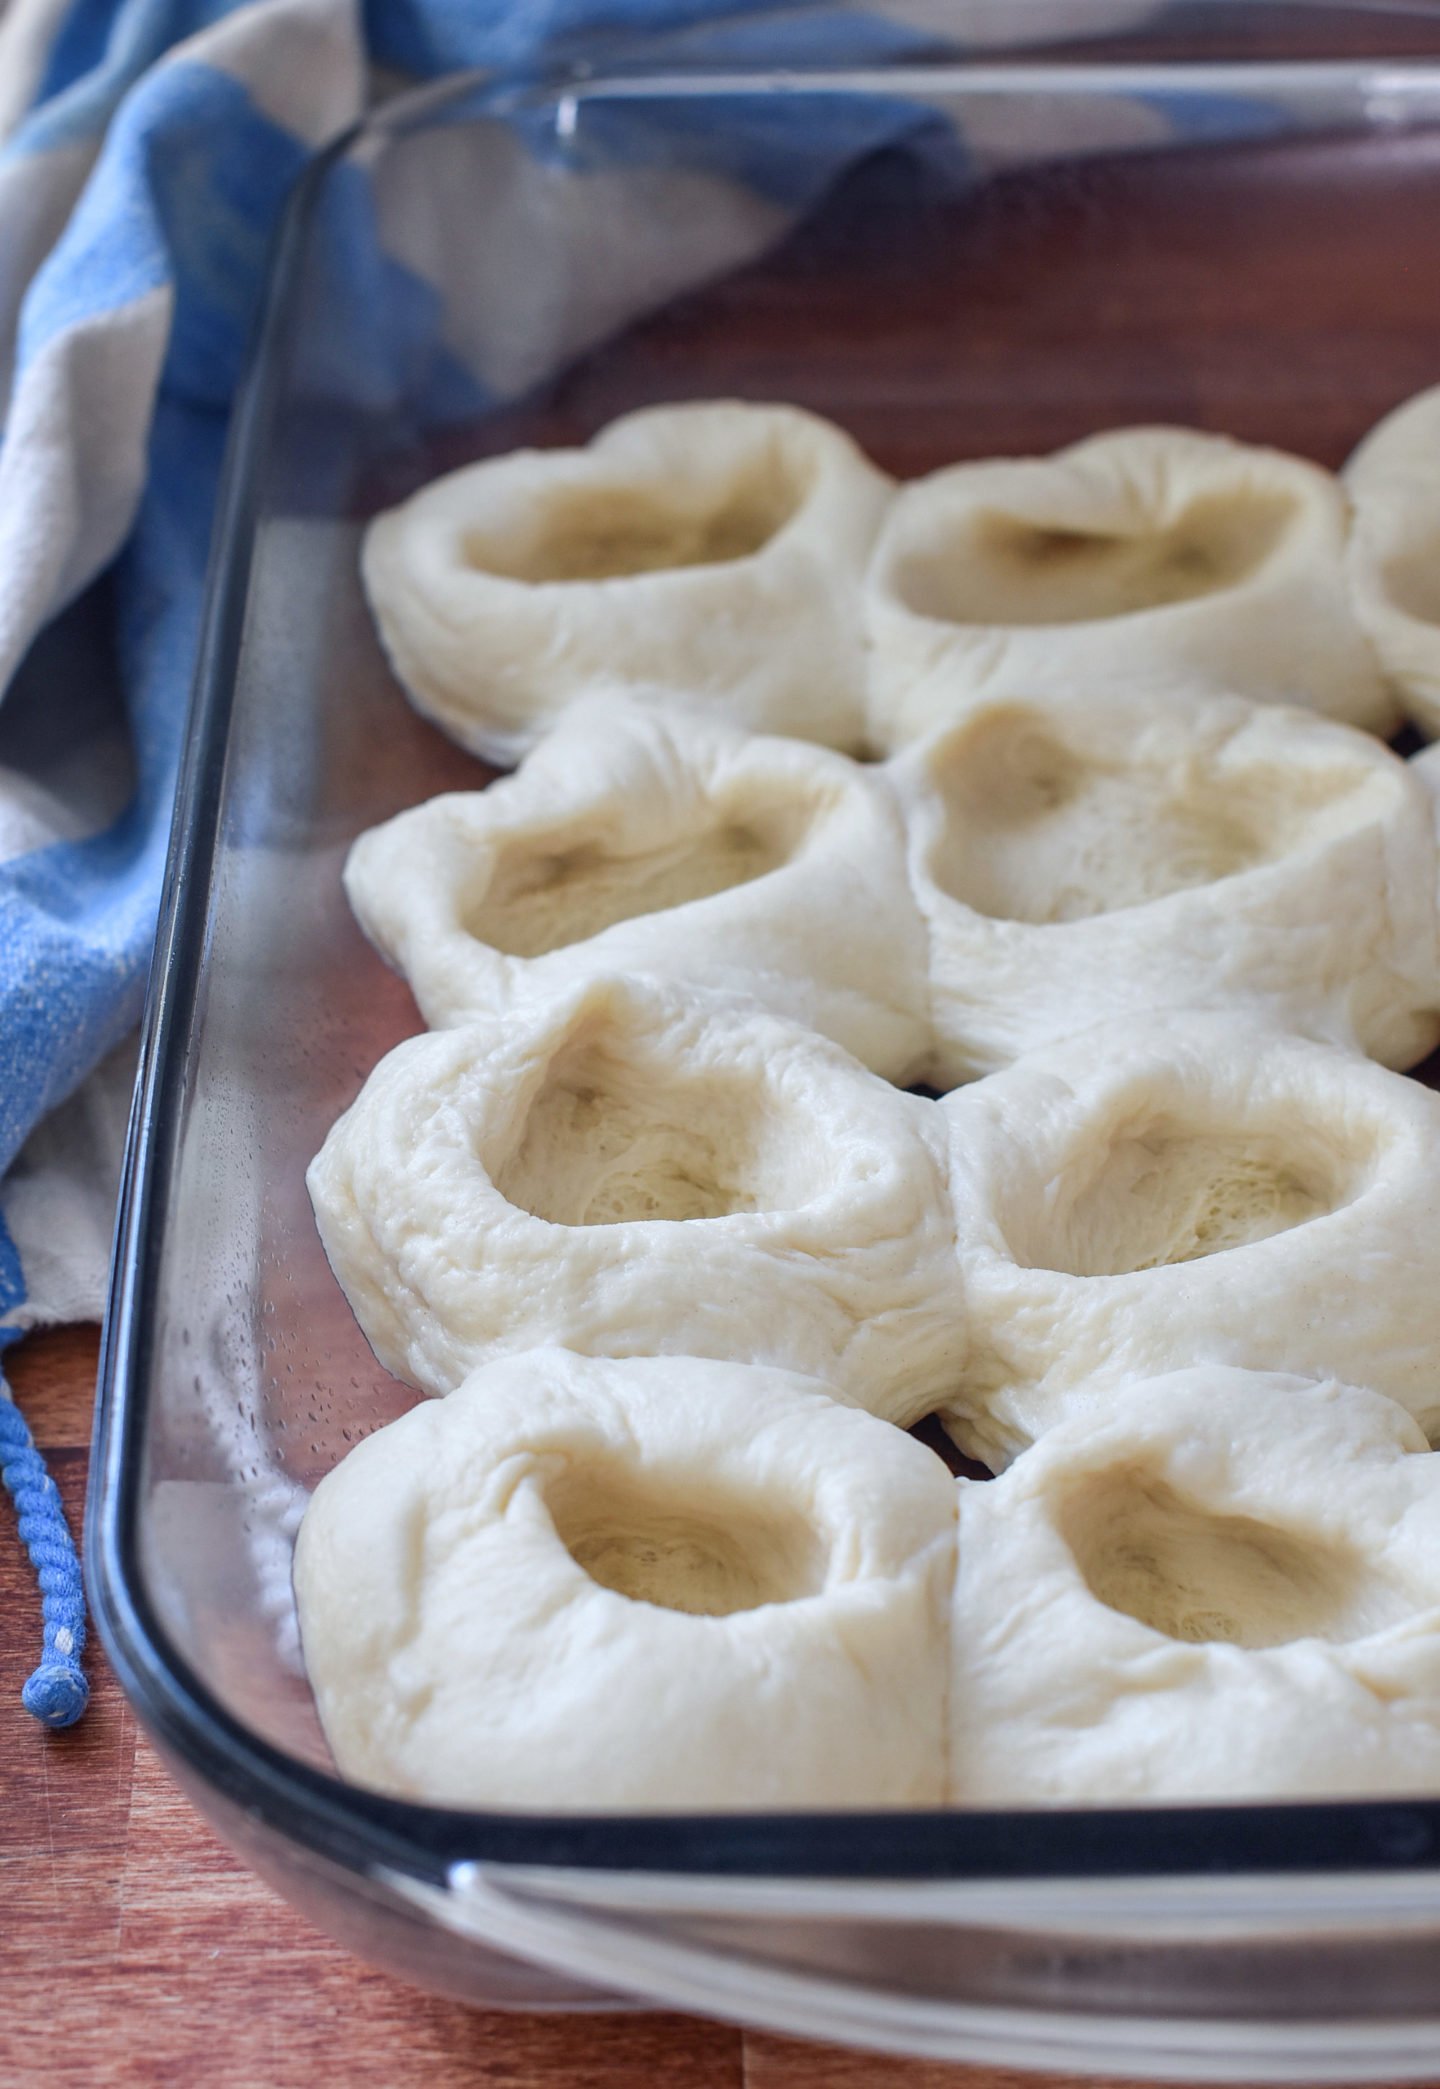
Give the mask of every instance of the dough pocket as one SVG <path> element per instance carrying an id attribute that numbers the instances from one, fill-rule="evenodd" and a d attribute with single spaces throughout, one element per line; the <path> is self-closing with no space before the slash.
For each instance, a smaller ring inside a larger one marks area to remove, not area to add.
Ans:
<path id="1" fill-rule="evenodd" d="M 1256 707 L 1235 698 L 1147 699 L 1094 689 L 1078 696 L 984 701 L 958 723 L 930 733 L 885 768 L 905 816 L 913 889 L 928 928 L 935 1051 L 929 1077 L 948 1087 L 1103 1021 L 1190 1007 L 1250 1011 L 1286 1027 L 1354 1045 L 1389 1064 L 1408 1067 L 1427 1054 L 1440 1032 L 1440 887 L 1434 802 L 1423 776 L 1369 736 L 1286 707 Z"/>
<path id="2" fill-rule="evenodd" d="M 903 1426 L 927 1412 L 964 1352 L 941 1112 L 933 1102 L 897 1091 L 827 1041 L 752 1006 L 649 980 L 616 977 L 401 1044 L 377 1067 L 309 1170 L 309 1185 L 325 1249 L 365 1333 L 386 1367 L 431 1393 L 447 1392 L 489 1357 L 553 1341 L 601 1357 L 680 1353 L 769 1363 L 810 1372 Z"/>
<path id="3" fill-rule="evenodd" d="M 1410 1411 L 1428 1431 L 1440 1429 L 1435 1357 L 1440 1340 L 1440 1268 L 1428 1266 L 1440 1229 L 1440 1095 L 1356 1056 L 1235 1019 L 1196 1013 L 1163 1021 L 1103 1026 L 947 1098 L 954 1197 L 971 1352 L 963 1383 L 944 1408 L 947 1425 L 964 1449 L 998 1466 L 1064 1420 L 1101 1412 L 1126 1380 L 1204 1362 L 1363 1380 Z"/>
<path id="4" fill-rule="evenodd" d="M 321 1483 L 300 1532 L 295 1575 L 305 1652 L 327 1736 L 342 1774 L 379 1789 L 440 1803 L 555 1811 L 936 1805 L 944 1798 L 947 1632 L 954 1573 L 955 1490 L 940 1461 L 899 1431 L 834 1401 L 817 1382 L 786 1372 L 677 1357 L 601 1361 L 543 1348 L 481 1368 L 444 1402 L 426 1404 L 364 1442 Z"/>
<path id="5" fill-rule="evenodd" d="M 1049 458 L 993 460 L 952 466 L 902 488 L 881 531 L 865 584 L 866 623 L 873 649 L 870 737 L 891 751 L 963 713 L 981 694 L 1016 694 L 1040 686 L 1182 687 L 1300 705 L 1375 731 L 1392 729 L 1397 711 L 1344 583 L 1347 505 L 1334 476 L 1297 457 L 1182 428 L 1140 427 L 1097 435 Z"/>
<path id="6" fill-rule="evenodd" d="M 1356 608 L 1407 714 L 1431 737 L 1440 732 L 1440 387 L 1420 394 L 1395 410 L 1372 431 L 1347 464 L 1341 478 L 1354 508 L 1347 567 Z"/>
<path id="7" fill-rule="evenodd" d="M 480 792 L 435 798 L 359 838 L 346 865 L 346 891 L 366 933 L 408 979 L 428 1023 L 451 1026 L 504 1003 L 554 995 L 595 974 L 626 972 L 681 978 L 698 987 L 749 998 L 832 1038 L 885 1077 L 908 1082 L 930 1057 L 926 935 L 907 877 L 903 828 L 893 798 L 876 771 L 799 741 L 748 736 L 713 719 L 666 705 L 659 692 L 650 704 L 602 695 L 577 706 L 513 775 Z"/>
<path id="8" fill-rule="evenodd" d="M 1133 1382 L 1056 1427 L 991 1486 L 961 1485 L 960 1563 L 954 1612 L 951 1798 L 983 1805 L 1416 1793 L 1440 1783 L 1440 1462 L 1408 1414 L 1372 1392 L 1323 1380 L 1213 1366 Z"/>
<path id="9" fill-rule="evenodd" d="M 369 525 L 361 561 L 366 592 L 390 662 L 413 702 L 464 745 L 503 765 L 515 761 L 597 680 L 672 687 L 740 726 L 852 748 L 865 740 L 864 664 L 857 598 L 863 569 L 893 488 L 838 427 L 796 408 L 720 401 L 648 408 L 611 423 L 585 449 L 517 452 L 442 476 Z"/>

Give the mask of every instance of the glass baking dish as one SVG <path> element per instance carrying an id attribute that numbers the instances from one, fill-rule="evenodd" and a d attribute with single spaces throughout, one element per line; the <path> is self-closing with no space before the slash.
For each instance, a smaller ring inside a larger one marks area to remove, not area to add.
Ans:
<path id="1" fill-rule="evenodd" d="M 1086 43 L 954 59 L 934 47 L 966 9 L 759 18 L 527 82 L 464 78 L 393 103 L 312 164 L 291 203 L 234 431 L 142 1055 L 104 1352 L 87 1557 L 97 1620 L 118 1674 L 182 1784 L 245 1858 L 334 1935 L 422 1984 L 485 2004 L 600 2006 L 650 2000 L 807 2034 L 961 2060 L 1225 2080 L 1430 2077 L 1440 2045 L 1440 1802 L 763 1818 L 474 1815 L 385 1800 L 334 1779 L 300 1665 L 288 1561 L 306 1491 L 354 1442 L 413 1402 L 370 1354 L 323 1259 L 303 1188 L 304 1165 L 377 1058 L 420 1019 L 348 916 L 338 872 L 352 837 L 409 802 L 489 775 L 409 710 L 385 666 L 360 595 L 355 556 L 365 518 L 449 464 L 518 446 L 577 442 L 629 407 L 712 394 L 794 401 L 833 417 L 901 476 L 966 456 L 1047 449 L 1114 423 L 1172 420 L 1278 443 L 1335 465 L 1385 409 L 1440 376 L 1440 21 L 1361 8 L 1147 8 L 1101 3 L 1064 15 Z"/>

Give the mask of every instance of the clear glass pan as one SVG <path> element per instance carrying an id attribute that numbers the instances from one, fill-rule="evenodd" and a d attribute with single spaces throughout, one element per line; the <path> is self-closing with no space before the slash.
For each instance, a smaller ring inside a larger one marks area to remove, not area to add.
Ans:
<path id="1" fill-rule="evenodd" d="M 1120 0 L 1081 9 L 1087 44 L 960 63 L 932 55 L 938 16 L 917 4 L 877 17 L 808 14 L 696 31 L 673 49 L 523 84 L 465 79 L 391 105 L 312 166 L 289 209 L 232 446 L 145 1038 L 103 1366 L 88 1562 L 99 1626 L 124 1684 L 188 1790 L 247 1859 L 354 1948 L 426 1984 L 482 2002 L 573 2007 L 621 1995 L 937 2057 L 1224 2080 L 1429 2077 L 1440 2053 L 1440 1802 L 895 1816 L 639 1819 L 460 1814 L 378 1799 L 334 1779 L 299 1662 L 288 1558 L 305 1491 L 357 1440 L 413 1401 L 370 1355 L 323 1260 L 303 1189 L 303 1165 L 380 1054 L 419 1024 L 407 992 L 365 945 L 344 904 L 338 870 L 355 833 L 412 801 L 487 776 L 406 708 L 380 656 L 355 575 L 364 518 L 453 461 L 580 439 L 631 406 L 715 394 L 796 401 L 833 417 L 903 476 L 964 456 L 1046 449 L 1110 424 L 1170 419 L 1339 460 L 1384 410 L 1440 376 L 1440 23 L 1433 10 L 1176 7 L 1148 26 Z"/>

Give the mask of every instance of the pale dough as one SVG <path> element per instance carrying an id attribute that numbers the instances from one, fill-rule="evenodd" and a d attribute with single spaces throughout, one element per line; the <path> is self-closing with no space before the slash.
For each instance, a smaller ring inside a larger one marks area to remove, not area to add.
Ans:
<path id="1" fill-rule="evenodd" d="M 977 697 L 1109 686 L 1144 691 L 1176 685 L 1304 706 L 1383 733 L 1398 717 L 1371 646 L 1352 608 L 1344 570 L 1347 506 L 1334 476 L 1296 457 L 1181 428 L 1150 427 L 1101 434 L 1048 458 L 986 461 L 950 467 L 901 490 L 878 539 L 865 588 L 866 621 L 873 648 L 870 738 L 889 751 L 962 714 Z"/>
<path id="2" fill-rule="evenodd" d="M 1382 665 L 1396 687 L 1403 709 L 1432 737 L 1440 733 L 1440 390 L 1440 386 L 1417 396 L 1388 415 L 1357 449 L 1341 475 L 1354 509 L 1348 563 L 1356 610 L 1372 637 Z"/>
<path id="3" fill-rule="evenodd" d="M 961 1445 L 996 1466 L 1066 1419 L 1098 1415 L 1125 1381 L 1204 1361 L 1363 1381 L 1408 1409 L 1433 1434 L 1440 1425 L 1440 1095 L 1355 1055 L 1228 1017 L 1200 1013 L 1104 1025 L 948 1097 L 952 1180 L 972 1356 L 945 1420 Z"/>
<path id="4" fill-rule="evenodd" d="M 895 802 L 876 771 L 800 741 L 749 736 L 718 720 L 610 696 L 577 705 L 512 776 L 482 792 L 439 797 L 360 837 L 346 864 L 346 891 L 366 933 L 408 979 L 427 1022 L 438 1027 L 556 992 L 596 972 L 653 973 L 755 1000 L 836 1040 L 872 1069 L 903 1084 L 913 1079 L 930 1055 L 926 933 L 907 878 L 904 835 Z"/>
<path id="5" fill-rule="evenodd" d="M 430 1393 L 446 1393 L 488 1358 L 551 1341 L 593 1355 L 688 1354 L 783 1365 L 822 1377 L 870 1410 L 908 1427 L 953 1383 L 964 1349 L 942 1115 L 936 1103 L 895 1090 L 829 1042 L 760 1010 L 657 981 L 601 977 L 562 995 L 406 1041 L 379 1063 L 311 1166 L 308 1181 L 325 1250 L 364 1331 L 385 1366 Z"/>
<path id="6" fill-rule="evenodd" d="M 1440 1467 L 1422 1432 L 1440 1433 L 1440 1098 L 1357 1055 L 1409 1066 L 1440 1036 L 1440 896 L 1433 772 L 1309 710 L 1384 733 L 1405 706 L 1440 731 L 1440 390 L 1382 423 L 1337 482 L 1303 460 L 1180 429 L 1123 429 L 1047 458 L 954 466 L 899 494 L 838 429 L 796 409 L 715 402 L 632 413 L 579 450 L 516 453 L 444 477 L 369 527 L 363 578 L 389 657 L 417 706 L 472 750 L 524 769 L 487 793 L 439 798 L 360 838 L 346 870 L 356 915 L 439 1028 L 392 1051 L 333 1130 L 307 1177 L 327 1255 L 382 1363 L 439 1399 L 370 1438 L 322 1483 L 300 1533 L 295 1578 L 307 1664 L 340 1773 L 380 1790 L 439 1803 L 557 1810 L 1048 1803 L 1433 1791 L 1440 1770 Z M 903 1428 L 936 1408 L 960 1445 L 1008 1473 L 958 1487 Z M 984 1075 L 940 1106 L 887 1084 Z M 846 759 L 868 745 L 899 751 L 878 770 Z"/>
<path id="7" fill-rule="evenodd" d="M 1401 1407 L 1353 1386 L 1239 1369 L 1195 1368 L 1132 1384 L 1051 1432 L 995 1483 L 961 1482 L 960 1563 L 954 1612 L 950 1800 L 974 1806 L 1434 1793 L 1440 1785 L 1440 1460 Z"/>
<path id="8" fill-rule="evenodd" d="M 370 524 L 361 560 L 365 588 L 393 667 L 415 703 L 464 745 L 501 764 L 515 761 L 598 678 L 668 687 L 743 727 L 853 748 L 864 740 L 864 659 L 859 607 L 860 578 L 893 487 L 838 427 L 796 408 L 723 401 L 648 408 L 613 422 L 583 449 L 516 452 L 445 475 Z"/>
<path id="9" fill-rule="evenodd" d="M 477 1370 L 446 1402 L 425 1404 L 362 1443 L 321 1483 L 301 1529 L 294 1569 L 306 1662 L 340 1773 L 382 1791 L 449 1805 L 558 1811 L 938 1805 L 944 1795 L 946 1643 L 954 1567 L 955 1489 L 939 1459 L 900 1432 L 834 1400 L 815 1381 L 786 1372 L 673 1357 L 608 1363 L 542 1348 Z"/>
<path id="10" fill-rule="evenodd" d="M 1233 697 L 1164 701 L 1091 689 L 1080 695 L 984 700 L 957 723 L 931 732 L 886 767 L 906 814 L 913 886 L 929 927 L 935 1054 L 927 1077 L 947 1088 L 1104 1020 L 1182 1007 L 1251 1008 L 1281 1025 L 1353 1045 L 1388 1064 L 1405 1068 L 1427 1055 L 1440 1035 L 1440 884 L 1434 800 L 1423 776 L 1370 736 L 1289 707 L 1255 707 Z"/>

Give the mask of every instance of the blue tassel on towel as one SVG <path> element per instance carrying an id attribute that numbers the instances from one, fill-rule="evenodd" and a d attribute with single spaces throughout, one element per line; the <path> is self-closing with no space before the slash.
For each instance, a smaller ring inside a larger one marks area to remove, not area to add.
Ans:
<path id="1" fill-rule="evenodd" d="M 43 1648 L 41 1660 L 22 1689 L 25 1708 L 48 1727 L 63 1728 L 79 1719 L 88 1702 L 89 1686 L 80 1664 L 86 1633 L 81 1569 L 59 1493 L 5 1380 L 0 1375 L 0 1475 L 16 1506 L 19 1530 L 43 1594 Z M 0 1331 L 1 1350 L 18 1331 Z"/>

